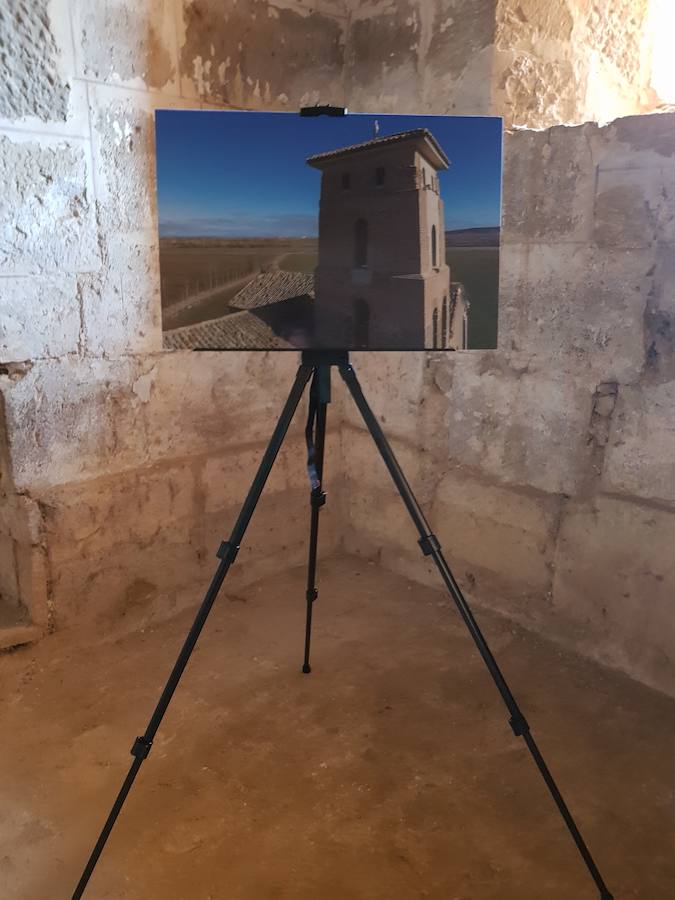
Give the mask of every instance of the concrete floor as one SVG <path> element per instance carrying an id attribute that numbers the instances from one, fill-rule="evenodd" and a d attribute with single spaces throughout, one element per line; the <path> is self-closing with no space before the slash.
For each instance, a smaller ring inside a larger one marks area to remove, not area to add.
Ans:
<path id="1" fill-rule="evenodd" d="M 500 700 L 453 608 L 443 594 L 414 585 L 353 557 L 322 564 L 311 676 L 300 674 L 303 627 L 304 572 L 300 570 L 255 585 L 240 596 L 224 595 L 217 606 L 88 889 L 87 900 L 286 900 L 413 900 L 582 900 L 598 896 L 522 742 L 512 735 Z M 95 837 L 131 761 L 128 751 L 134 736 L 142 732 L 192 617 L 183 615 L 144 633 L 109 635 L 100 643 L 64 633 L 1 657 L 0 894 L 4 900 L 57 900 L 70 897 Z M 570 655 L 492 615 L 481 613 L 479 619 L 617 900 L 673 900 L 675 893 L 674 701 Z"/>

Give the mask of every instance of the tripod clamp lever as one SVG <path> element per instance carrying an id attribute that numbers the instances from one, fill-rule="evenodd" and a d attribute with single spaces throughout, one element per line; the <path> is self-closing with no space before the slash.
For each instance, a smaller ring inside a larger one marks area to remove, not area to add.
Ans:
<path id="1" fill-rule="evenodd" d="M 424 555 L 427 556 L 431 555 L 435 552 L 440 552 L 441 546 L 437 538 L 432 532 L 420 538 L 418 542 Z"/>
<path id="2" fill-rule="evenodd" d="M 148 757 L 153 742 L 144 737 L 137 737 L 132 747 L 130 752 L 134 757 L 140 761 L 142 761 Z"/>
<path id="3" fill-rule="evenodd" d="M 529 725 L 523 714 L 519 710 L 509 719 L 509 724 L 512 729 L 515 736 L 519 737 L 529 733 Z"/>
<path id="4" fill-rule="evenodd" d="M 220 546 L 216 554 L 216 556 L 225 562 L 231 565 L 234 561 L 239 551 L 240 547 L 229 541 L 223 541 Z"/>
<path id="5" fill-rule="evenodd" d="M 310 503 L 312 508 L 320 508 L 325 505 L 326 501 L 326 493 L 319 487 L 313 489 L 311 493 Z"/>

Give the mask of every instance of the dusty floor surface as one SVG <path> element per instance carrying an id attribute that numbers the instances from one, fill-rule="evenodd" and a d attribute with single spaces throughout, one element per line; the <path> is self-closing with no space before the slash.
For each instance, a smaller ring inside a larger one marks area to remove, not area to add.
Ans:
<path id="1" fill-rule="evenodd" d="M 224 595 L 215 609 L 85 897 L 178 900 L 404 900 L 421 897 L 442 900 L 582 900 L 598 896 L 522 742 L 512 735 L 501 702 L 456 614 L 443 594 L 413 585 L 362 561 L 348 558 L 322 565 L 311 676 L 300 674 L 303 633 L 304 571 L 259 583 L 241 596 Z M 84 635 L 54 635 L 36 646 L 0 656 L 0 896 L 5 900 L 67 900 L 131 759 L 128 752 L 134 736 L 142 732 L 189 624 L 191 613 L 147 631 L 89 643 Z M 617 899 L 670 900 L 675 896 L 674 702 L 559 650 L 484 612 L 479 619 Z"/>

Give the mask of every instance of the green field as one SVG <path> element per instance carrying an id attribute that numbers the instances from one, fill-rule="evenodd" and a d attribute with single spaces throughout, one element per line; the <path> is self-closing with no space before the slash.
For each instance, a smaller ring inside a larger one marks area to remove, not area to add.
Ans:
<path id="1" fill-rule="evenodd" d="M 499 251 L 498 247 L 472 248 L 456 247 L 446 249 L 446 260 L 451 269 L 451 280 L 463 283 L 470 301 L 469 324 L 469 345 L 471 349 L 488 349 L 496 347 L 499 269 Z M 280 262 L 280 268 L 287 271 L 313 272 L 317 262 L 317 253 L 288 253 Z"/>
<path id="2" fill-rule="evenodd" d="M 175 328 L 218 317 L 236 311 L 229 307 L 229 302 L 248 281 L 267 268 L 277 266 L 286 270 L 313 271 L 316 257 L 316 239 L 290 238 L 285 239 L 207 238 L 162 238 L 159 245 L 161 284 L 161 298 L 165 328 Z M 284 260 L 292 260 L 290 267 Z"/>
<path id="3" fill-rule="evenodd" d="M 283 257 L 279 264 L 280 268 L 285 271 L 297 271 L 309 274 L 313 273 L 318 261 L 318 252 L 306 252 L 304 253 L 290 253 Z"/>
<path id="4" fill-rule="evenodd" d="M 470 301 L 468 342 L 470 349 L 488 349 L 497 347 L 497 327 L 499 276 L 499 248 L 495 247 L 485 248 L 446 248 L 446 260 L 451 270 L 451 281 L 463 283 Z"/>
<path id="5" fill-rule="evenodd" d="M 162 306 L 165 312 L 164 328 L 174 328 L 221 316 L 234 311 L 228 303 L 245 283 L 267 267 L 277 266 L 282 270 L 312 273 L 317 263 L 317 239 L 228 239 L 162 238 L 160 242 L 160 255 Z M 464 283 L 470 303 L 469 320 L 469 346 L 472 350 L 496 347 L 499 264 L 499 249 L 495 247 L 449 247 L 446 251 L 446 259 L 451 270 L 451 281 Z"/>

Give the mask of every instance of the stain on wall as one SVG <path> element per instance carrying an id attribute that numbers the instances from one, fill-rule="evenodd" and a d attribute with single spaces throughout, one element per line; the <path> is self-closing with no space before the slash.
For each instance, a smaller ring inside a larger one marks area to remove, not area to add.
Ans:
<path id="1" fill-rule="evenodd" d="M 151 88 L 159 89 L 167 85 L 176 75 L 170 47 L 174 40 L 173 29 L 166 26 L 173 21 L 174 7 L 172 0 L 153 0 L 140 4 L 131 4 L 122 0 L 109 0 L 105 3 L 92 3 L 85 0 L 77 0 L 76 6 L 75 25 L 83 71 L 88 78 L 105 81 L 109 78 L 125 81 L 140 79 Z M 100 40 L 105 34 L 105 41 Z"/>
<path id="2" fill-rule="evenodd" d="M 238 108 L 288 108 L 292 110 L 317 101 L 340 103 L 343 61 L 343 27 L 339 21 L 309 7 L 304 10 L 260 0 L 240 0 L 235 4 L 224 4 L 214 0 L 195 0 L 185 5 L 185 41 L 181 50 L 181 65 L 200 98 Z"/>
<path id="3" fill-rule="evenodd" d="M 439 0 L 432 8 L 431 35 L 427 55 L 427 61 L 436 75 L 443 77 L 449 75 L 454 79 L 458 79 L 477 53 L 492 45 L 495 39 L 495 28 L 496 0 Z"/>

